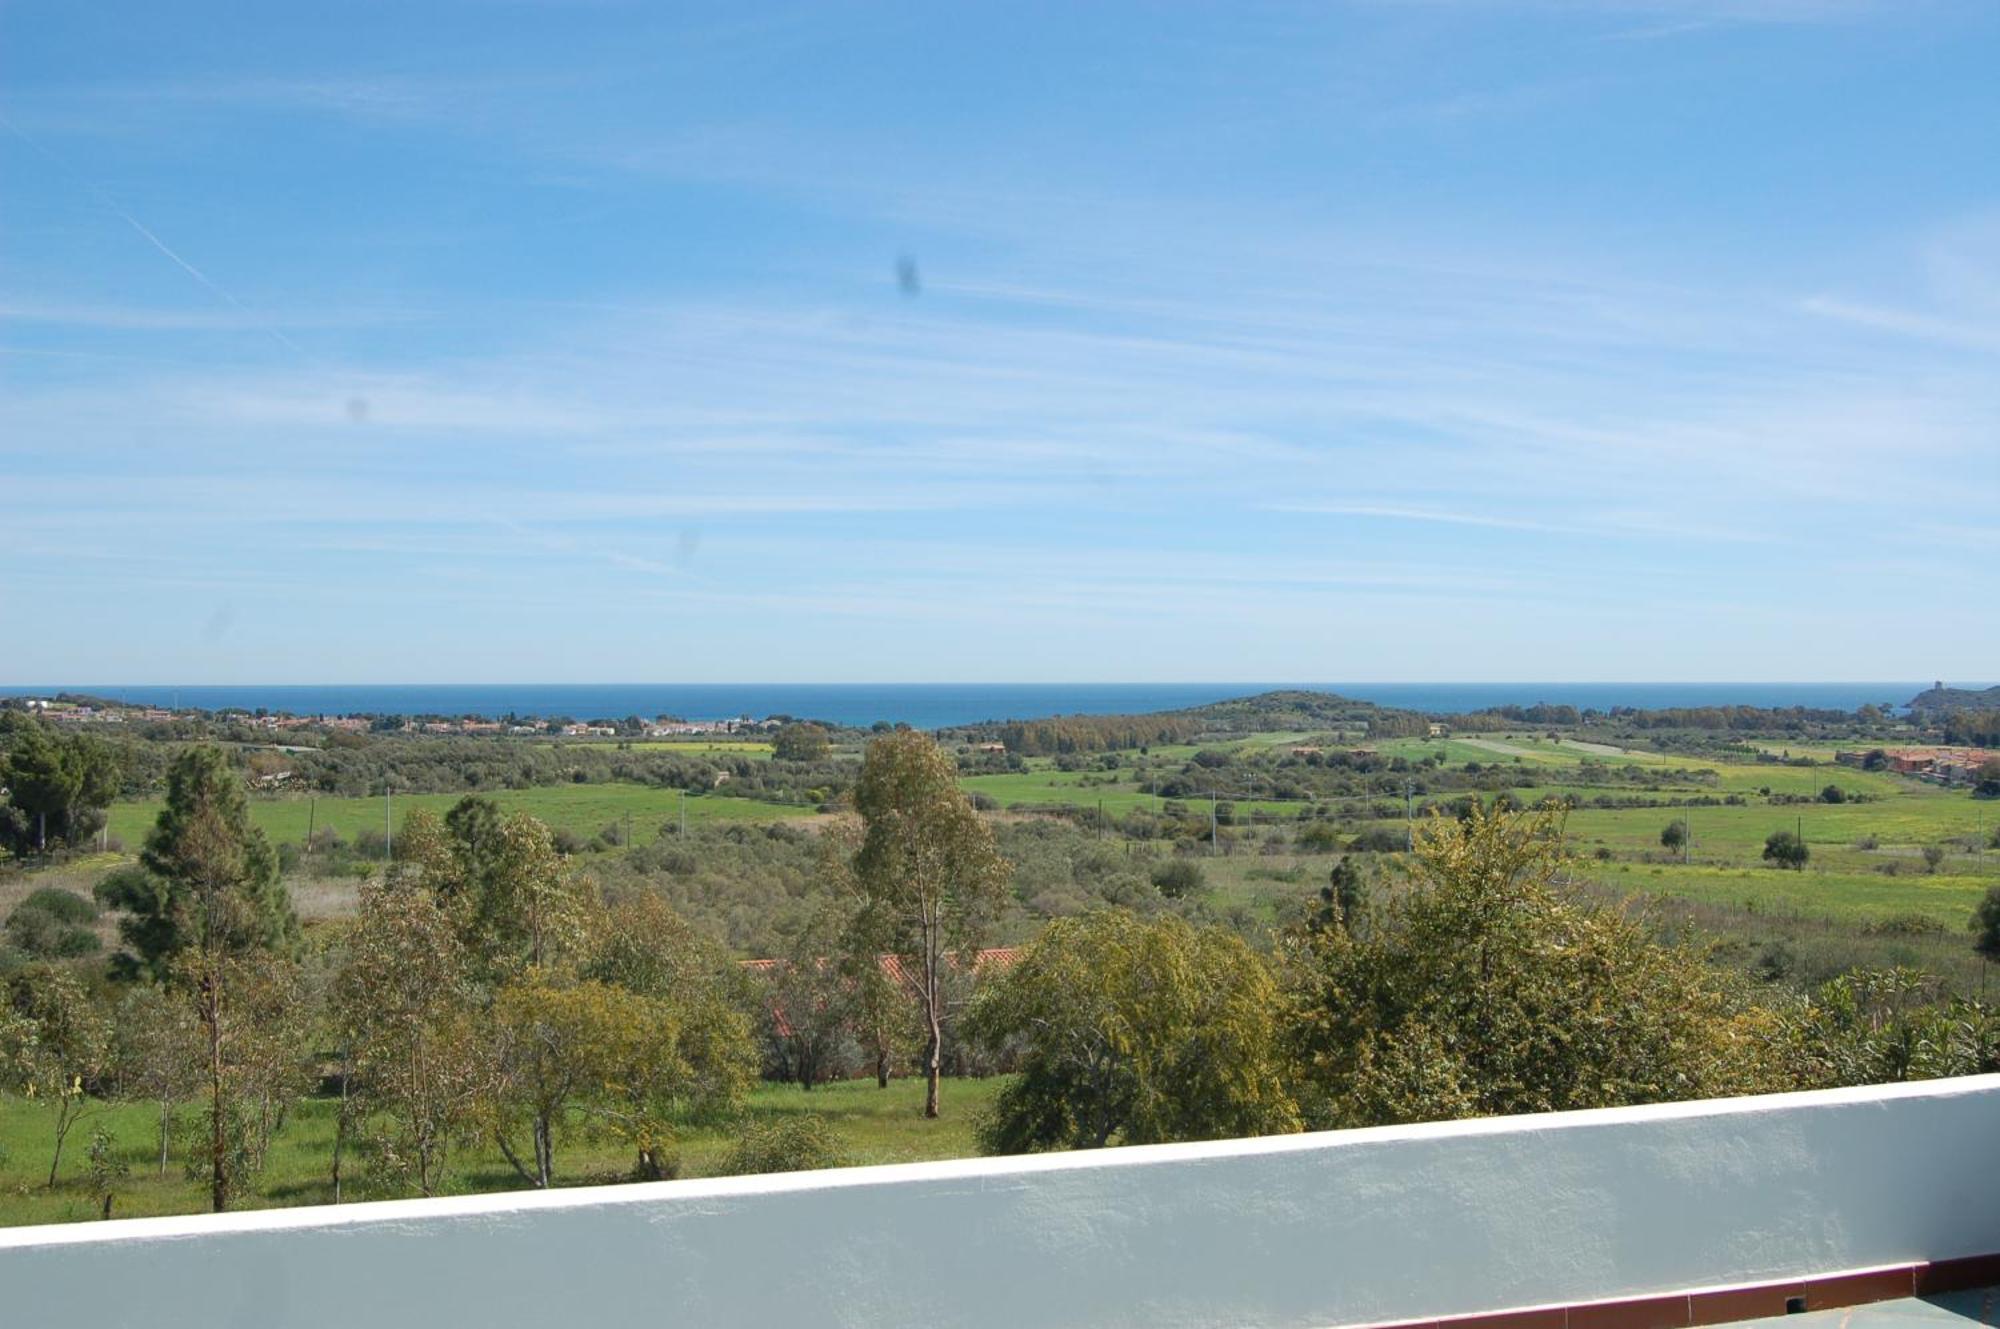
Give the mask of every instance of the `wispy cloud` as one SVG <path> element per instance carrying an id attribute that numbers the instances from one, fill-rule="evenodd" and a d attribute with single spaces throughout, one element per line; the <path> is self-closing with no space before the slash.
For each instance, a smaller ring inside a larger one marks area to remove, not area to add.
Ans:
<path id="1" fill-rule="evenodd" d="M 1946 346 L 2000 354 L 2000 324 L 1985 326 L 1970 324 L 1919 312 L 1859 303 L 1828 296 L 1814 296 L 1803 301 L 1801 307 L 1807 312 L 1819 317 L 1897 336 Z"/>

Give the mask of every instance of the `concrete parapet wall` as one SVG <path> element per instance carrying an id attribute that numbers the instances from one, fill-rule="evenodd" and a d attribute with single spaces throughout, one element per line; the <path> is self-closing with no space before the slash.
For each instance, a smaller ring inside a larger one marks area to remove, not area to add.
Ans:
<path id="1" fill-rule="evenodd" d="M 1560 1306 L 1986 1255 L 2000 1251 L 2000 1075 L 1900 1086 L 1099 1152 L 23 1229 L 0 1231 L 0 1323 L 218 1329 L 224 1326 L 401 1329 L 653 1326 L 1118 1326 L 1289 1329 L 1415 1321 L 1521 1307 Z"/>

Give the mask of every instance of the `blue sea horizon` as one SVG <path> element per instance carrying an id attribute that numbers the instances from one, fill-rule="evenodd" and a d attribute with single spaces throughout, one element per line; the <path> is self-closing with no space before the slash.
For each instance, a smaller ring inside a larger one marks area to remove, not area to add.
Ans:
<path id="1" fill-rule="evenodd" d="M 371 714 L 604 718 L 675 716 L 692 721 L 783 715 L 860 728 L 883 721 L 932 730 L 990 720 L 1029 719 L 1061 714 L 1119 714 L 1178 709 L 1283 688 L 1327 691 L 1389 707 L 1452 714 L 1505 705 L 1555 704 L 1597 709 L 1743 705 L 1853 710 L 1867 703 L 1900 708 L 1930 682 L 1722 682 L 1328 683 L 1222 682 L 1218 683 L 936 684 L 262 684 L 42 686 L 0 687 L 0 696 L 46 696 L 68 690 L 143 705 L 280 711 L 298 714 Z"/>

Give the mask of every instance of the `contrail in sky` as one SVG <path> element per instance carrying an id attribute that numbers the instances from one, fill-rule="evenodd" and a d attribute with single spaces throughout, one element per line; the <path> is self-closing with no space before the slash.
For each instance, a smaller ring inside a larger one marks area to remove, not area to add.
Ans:
<path id="1" fill-rule="evenodd" d="M 256 316 L 254 311 L 169 246 L 155 233 L 93 182 L 82 175 L 4 114 L 0 112 L 0 124 L 78 184 L 100 203 L 124 221 L 153 247 L 218 298 L 241 313 Z M 275 326 L 259 325 L 263 331 L 309 364 L 314 363 L 313 357 Z"/>

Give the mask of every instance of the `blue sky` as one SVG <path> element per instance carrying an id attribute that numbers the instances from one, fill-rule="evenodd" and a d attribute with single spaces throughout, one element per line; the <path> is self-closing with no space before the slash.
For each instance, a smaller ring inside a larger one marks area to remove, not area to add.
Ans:
<path id="1" fill-rule="evenodd" d="M 606 3 L 0 5 L 0 682 L 1985 678 L 2000 672 L 2000 6 L 1984 0 L 1392 0 L 1304 5 L 678 6 Z"/>

